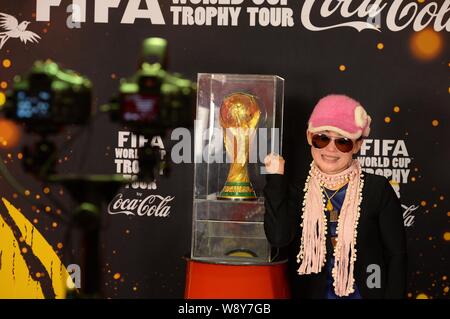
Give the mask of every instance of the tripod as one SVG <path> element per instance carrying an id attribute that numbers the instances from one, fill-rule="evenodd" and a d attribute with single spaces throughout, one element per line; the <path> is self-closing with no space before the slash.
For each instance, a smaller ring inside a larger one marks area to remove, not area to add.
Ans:
<path id="1" fill-rule="evenodd" d="M 121 185 L 125 184 L 128 180 L 118 175 L 73 175 L 49 175 L 48 181 L 54 183 L 58 183 L 64 186 L 68 191 L 72 197 L 78 204 L 72 216 L 73 224 L 81 230 L 82 236 L 81 246 L 82 252 L 82 280 L 79 294 L 71 295 L 70 293 L 68 297 L 85 298 L 96 298 L 101 297 L 101 255 L 100 248 L 101 210 L 102 204 L 111 200 Z"/>

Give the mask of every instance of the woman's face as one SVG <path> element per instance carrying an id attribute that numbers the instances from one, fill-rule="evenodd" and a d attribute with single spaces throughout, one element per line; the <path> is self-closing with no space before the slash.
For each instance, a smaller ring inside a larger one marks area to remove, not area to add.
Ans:
<path id="1" fill-rule="evenodd" d="M 342 152 L 336 147 L 335 140 L 339 138 L 343 138 L 343 136 L 337 133 L 330 131 L 324 131 L 316 133 L 312 133 L 308 131 L 307 133 L 307 137 L 309 145 L 311 145 L 311 153 L 314 161 L 321 171 L 327 174 L 337 174 L 343 171 L 349 167 L 351 163 L 353 154 L 356 154 L 360 149 L 363 140 L 353 141 L 353 148 L 348 152 Z M 314 134 L 323 134 L 332 139 L 325 147 L 321 148 L 317 148 L 313 146 L 312 140 Z"/>

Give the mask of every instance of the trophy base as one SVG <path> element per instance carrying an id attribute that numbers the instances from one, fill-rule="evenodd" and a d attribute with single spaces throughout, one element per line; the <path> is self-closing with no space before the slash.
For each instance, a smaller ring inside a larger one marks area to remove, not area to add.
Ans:
<path id="1" fill-rule="evenodd" d="M 254 258 L 258 257 L 256 253 L 251 250 L 244 248 L 240 248 L 238 249 L 234 249 L 229 251 L 225 253 L 226 256 L 237 257 L 250 258 Z"/>
<path id="2" fill-rule="evenodd" d="M 257 197 L 250 182 L 226 182 L 224 188 L 220 193 L 217 198 L 221 200 L 256 200 Z"/>
<path id="3" fill-rule="evenodd" d="M 257 197 L 248 197 L 230 196 L 224 196 L 220 195 L 216 198 L 219 200 L 239 201 L 256 201 L 257 199 Z"/>

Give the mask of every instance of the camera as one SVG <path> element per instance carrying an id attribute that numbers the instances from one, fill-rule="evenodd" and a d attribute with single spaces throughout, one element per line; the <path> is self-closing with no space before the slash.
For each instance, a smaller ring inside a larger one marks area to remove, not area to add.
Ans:
<path id="1" fill-rule="evenodd" d="M 163 135 L 165 130 L 182 126 L 187 126 L 192 124 L 193 112 L 193 97 L 195 93 L 195 89 L 191 81 L 187 80 L 176 74 L 171 74 L 164 70 L 160 64 L 149 64 L 145 62 L 142 65 L 140 70 L 130 79 L 122 80 L 119 89 L 119 96 L 116 102 L 112 105 L 111 112 L 112 119 L 132 128 L 137 133 L 156 135 Z"/>
<path id="2" fill-rule="evenodd" d="M 7 92 L 7 102 L 5 106 L 4 113 L 6 117 L 17 122 L 24 123 L 27 131 L 43 134 L 55 133 L 63 126 L 71 124 L 83 124 L 87 122 L 91 114 L 92 84 L 88 79 L 71 70 L 66 70 L 61 68 L 54 62 L 48 60 L 35 62 L 29 74 L 25 76 L 17 76 L 14 78 L 13 89 Z"/>
<path id="3" fill-rule="evenodd" d="M 124 125 L 136 134 L 143 135 L 149 140 L 156 136 L 165 137 L 166 131 L 179 127 L 189 127 L 193 124 L 196 91 L 195 84 L 176 73 L 171 73 L 166 70 L 167 64 L 167 43 L 165 39 L 152 37 L 143 41 L 138 71 L 131 78 L 121 80 L 118 94 L 104 110 L 110 112 L 111 119 Z M 167 171 L 169 166 L 161 160 L 159 149 L 148 144 L 138 150 L 139 170 L 138 179 L 153 181 L 158 172 Z"/>
<path id="4" fill-rule="evenodd" d="M 18 123 L 23 123 L 26 131 L 39 134 L 40 138 L 35 144 L 23 146 L 23 153 L 24 157 L 23 164 L 25 171 L 43 178 L 47 177 L 55 172 L 56 153 L 57 149 L 53 142 L 47 136 L 58 132 L 66 125 L 82 125 L 87 123 L 91 115 L 92 85 L 89 80 L 74 71 L 61 68 L 58 64 L 50 60 L 45 61 L 36 61 L 27 75 L 23 76 L 16 75 L 11 89 L 7 93 L 7 100 L 4 110 L 4 116 Z"/>
<path id="5" fill-rule="evenodd" d="M 118 96 L 113 99 L 109 109 L 112 119 L 129 127 L 136 133 L 148 135 L 164 135 L 165 130 L 182 126 L 188 126 L 192 124 L 194 109 L 195 85 L 189 80 L 176 73 L 171 73 L 166 70 L 168 58 L 167 53 L 167 40 L 160 38 L 152 37 L 143 41 L 138 71 L 129 79 L 121 79 Z"/>

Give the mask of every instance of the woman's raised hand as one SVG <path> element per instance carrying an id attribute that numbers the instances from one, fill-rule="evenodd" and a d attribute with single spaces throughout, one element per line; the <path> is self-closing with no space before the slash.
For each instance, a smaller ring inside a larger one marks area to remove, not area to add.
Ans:
<path id="1" fill-rule="evenodd" d="M 274 153 L 271 153 L 266 156 L 264 160 L 266 171 L 269 174 L 278 174 L 283 175 L 284 173 L 284 167 L 285 161 L 282 156 L 279 155 Z"/>

